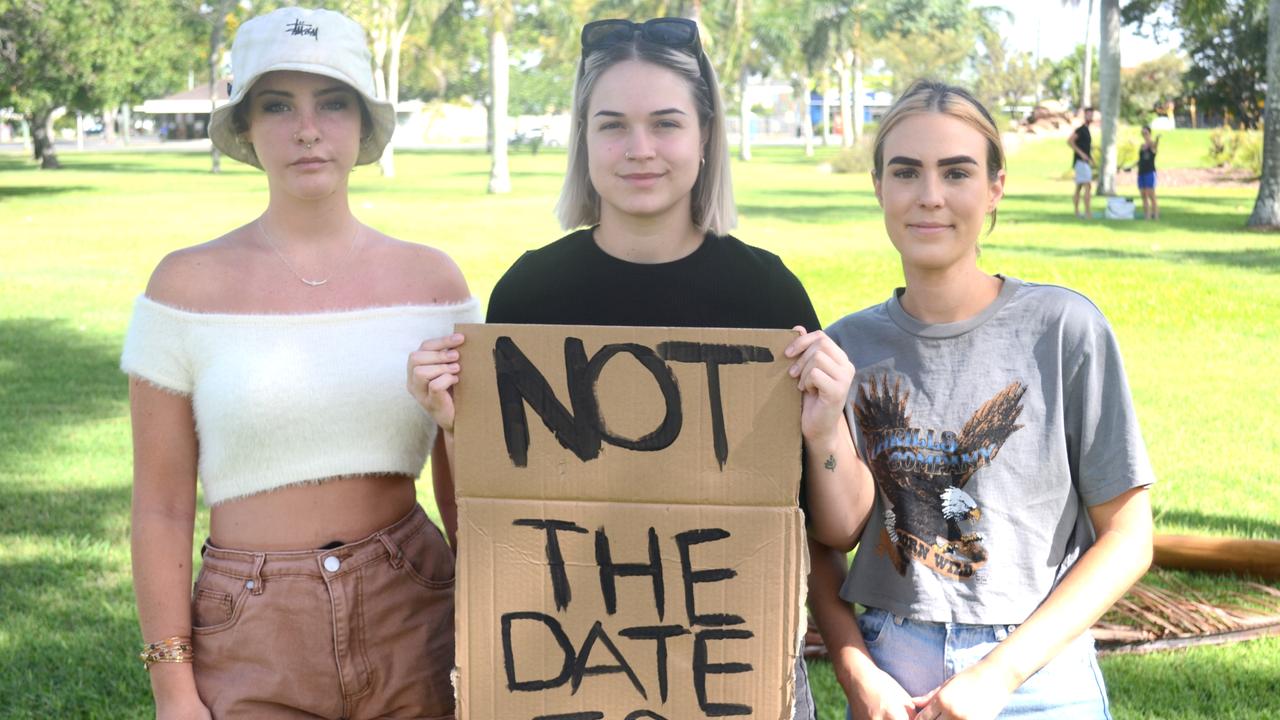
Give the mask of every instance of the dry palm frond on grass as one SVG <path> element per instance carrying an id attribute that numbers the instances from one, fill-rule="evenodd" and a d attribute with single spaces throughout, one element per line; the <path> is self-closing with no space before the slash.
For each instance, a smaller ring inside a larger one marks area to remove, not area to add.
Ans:
<path id="1" fill-rule="evenodd" d="M 1280 580 L 1280 541 L 1165 535 L 1157 535 L 1154 544 L 1154 566 L 1151 572 L 1120 599 L 1091 630 L 1101 653 L 1141 653 L 1238 642 L 1268 636 L 1280 636 L 1280 587 L 1251 581 L 1250 576 L 1274 582 Z M 1165 569 L 1191 570 L 1218 574 L 1219 584 L 1208 598 Z M 803 651 L 807 658 L 827 655 L 820 633 L 811 620 Z"/>
<path id="2" fill-rule="evenodd" d="M 1280 588 L 1229 576 L 1224 578 L 1224 586 L 1209 599 L 1171 574 L 1156 570 L 1151 576 L 1160 583 L 1139 582 L 1091 629 L 1101 653 L 1140 653 L 1204 645 L 1224 644 L 1273 635 L 1280 635 Z"/>

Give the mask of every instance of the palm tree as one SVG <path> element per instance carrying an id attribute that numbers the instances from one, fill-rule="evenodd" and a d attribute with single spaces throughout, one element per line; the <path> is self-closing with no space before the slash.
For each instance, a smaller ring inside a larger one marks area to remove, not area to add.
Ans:
<path id="1" fill-rule="evenodd" d="M 509 193 L 511 189 L 508 156 L 509 120 L 508 115 L 509 85 L 509 53 L 506 33 L 512 14 L 511 0 L 489 0 L 486 7 L 489 11 L 489 56 L 491 109 L 492 157 L 491 171 L 488 184 L 488 193 L 493 194 Z"/>
<path id="2" fill-rule="evenodd" d="M 1255 205 L 1247 225 L 1252 228 L 1280 230 L 1280 0 L 1270 0 L 1269 5 L 1267 47 L 1267 88 L 1264 111 L 1263 161 L 1260 186 Z"/>
<path id="3" fill-rule="evenodd" d="M 1119 0 L 1101 0 L 1101 28 L 1099 60 L 1100 64 L 1100 108 L 1102 117 L 1101 138 L 1101 160 L 1096 194 L 1106 196 L 1115 194 L 1115 177 L 1117 169 L 1117 131 L 1120 100 L 1120 17 Z"/>
<path id="4" fill-rule="evenodd" d="M 1080 108 L 1091 106 L 1092 64 L 1092 35 L 1094 0 L 1088 0 L 1088 8 L 1086 20 L 1086 32 L 1084 44 L 1084 55 L 1082 73 L 1082 86 L 1080 102 Z M 1079 0 L 1071 0 L 1073 4 L 1078 5 Z"/>

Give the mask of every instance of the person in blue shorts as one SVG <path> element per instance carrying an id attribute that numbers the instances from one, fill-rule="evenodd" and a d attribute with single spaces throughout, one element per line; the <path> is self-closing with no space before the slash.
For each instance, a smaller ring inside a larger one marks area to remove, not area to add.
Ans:
<path id="1" fill-rule="evenodd" d="M 1155 189 L 1156 185 L 1156 177 L 1155 158 L 1158 151 L 1159 136 L 1153 138 L 1151 129 L 1148 125 L 1144 125 L 1141 130 L 1143 138 L 1143 144 L 1139 151 L 1138 168 L 1138 185 L 1143 203 L 1144 217 L 1149 220 L 1159 220 L 1159 212 Z"/>

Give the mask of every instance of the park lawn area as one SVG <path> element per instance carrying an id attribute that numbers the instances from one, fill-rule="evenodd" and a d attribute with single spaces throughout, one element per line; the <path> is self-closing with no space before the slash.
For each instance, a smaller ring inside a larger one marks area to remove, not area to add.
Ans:
<path id="1" fill-rule="evenodd" d="M 126 383 L 116 366 L 132 303 L 157 261 L 173 249 L 200 242 L 254 218 L 265 207 L 265 178 L 257 171 L 227 160 L 220 176 L 210 176 L 204 154 L 144 153 L 67 154 L 62 172 L 38 171 L 21 155 L 0 155 L 0 675 L 3 717 L 149 717 L 152 712 L 146 674 L 134 659 L 140 639 L 133 610 L 128 545 L 131 458 Z M 1280 335 L 1280 236 L 1242 232 L 1256 191 L 1246 188 L 1177 188 L 1161 192 L 1162 222 L 1076 221 L 1072 216 L 1065 139 L 1022 142 L 1012 158 L 997 227 L 983 242 L 982 266 L 989 271 L 1076 288 L 1097 303 L 1116 329 L 1159 484 L 1153 494 L 1158 531 L 1280 540 L 1280 374 L 1275 371 Z M 498 198 L 484 194 L 489 160 L 477 152 L 400 152 L 394 181 L 364 167 L 353 174 L 352 202 L 361 219 L 393 235 L 442 248 L 456 260 L 481 299 L 520 252 L 560 236 L 552 211 L 566 159 L 562 152 L 512 156 L 513 193 Z M 757 148 L 754 161 L 733 168 L 741 219 L 738 236 L 779 253 L 807 286 L 824 323 L 886 298 L 902 277 L 896 254 L 888 243 L 868 177 L 820 173 L 815 161 L 790 148 Z M 1117 718 L 1270 718 L 1280 713 L 1280 638 L 1232 646 L 1103 661 Z M 1161 167 L 1196 166 L 1209 145 L 1206 131 L 1164 132 Z M 816 662 L 813 675 L 822 719 L 843 718 L 843 700 L 826 663 Z M 1191 585 L 1210 592 L 1220 582 L 1207 576 L 1181 575 Z M 429 483 L 421 483 L 424 505 L 433 510 Z"/>

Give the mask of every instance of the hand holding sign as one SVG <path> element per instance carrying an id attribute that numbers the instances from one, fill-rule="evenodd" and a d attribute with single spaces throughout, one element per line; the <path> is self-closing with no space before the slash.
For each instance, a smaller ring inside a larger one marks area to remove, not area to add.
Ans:
<path id="1" fill-rule="evenodd" d="M 407 389 L 444 432 L 452 432 L 454 423 L 454 405 L 450 388 L 457 383 L 461 369 L 458 349 L 465 340 L 463 335 L 456 333 L 449 336 L 424 341 L 418 350 L 409 355 L 407 371 Z"/>
<path id="2" fill-rule="evenodd" d="M 804 394 L 802 404 L 801 427 L 803 437 L 809 444 L 824 444 L 840 432 L 839 421 L 843 413 L 855 371 L 845 352 L 820 330 L 805 333 L 803 327 L 798 326 L 792 329 L 802 335 L 785 348 L 784 355 L 796 361 L 789 368 L 790 375 L 798 380 L 798 387 Z"/>

